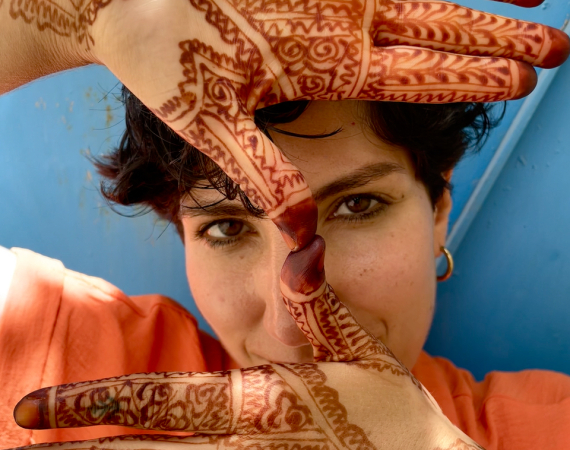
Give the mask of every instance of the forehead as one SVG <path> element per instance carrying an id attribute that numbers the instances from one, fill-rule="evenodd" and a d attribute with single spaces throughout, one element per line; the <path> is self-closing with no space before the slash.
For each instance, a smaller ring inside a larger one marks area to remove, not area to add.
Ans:
<path id="1" fill-rule="evenodd" d="M 362 172 L 362 168 L 386 163 L 402 168 L 392 172 L 391 180 L 406 178 L 410 181 L 414 179 L 414 170 L 407 151 L 382 141 L 367 127 L 363 102 L 359 101 L 314 101 L 294 122 L 276 125 L 275 128 L 299 134 L 313 136 L 326 135 L 340 129 L 338 133 L 328 137 L 311 139 L 285 135 L 274 131 L 270 131 L 273 140 L 282 152 L 302 173 L 314 194 L 325 186 L 348 175 Z M 188 205 L 196 203 L 203 204 L 219 201 L 224 197 L 217 190 L 194 188 L 191 192 L 191 197 L 186 196 L 183 202 Z M 207 187 L 208 183 L 204 181 L 203 187 Z"/>
<path id="2" fill-rule="evenodd" d="M 313 135 L 329 134 L 340 128 L 341 131 L 327 138 L 308 139 L 285 135 L 275 132 L 271 132 L 272 137 L 279 148 L 302 172 L 313 191 L 333 179 L 344 175 L 364 166 L 381 162 L 395 163 L 403 167 L 408 175 L 413 176 L 414 171 L 408 153 L 401 148 L 381 141 L 366 125 L 365 108 L 361 101 L 313 101 L 301 116 L 291 123 L 277 125 L 276 128 L 300 134 Z"/>

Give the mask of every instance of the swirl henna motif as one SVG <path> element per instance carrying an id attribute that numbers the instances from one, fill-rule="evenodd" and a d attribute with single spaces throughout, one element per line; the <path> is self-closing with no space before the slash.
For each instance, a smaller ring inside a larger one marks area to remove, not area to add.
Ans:
<path id="1" fill-rule="evenodd" d="M 355 99 L 415 102 L 491 102 L 519 97 L 529 92 L 535 81 L 535 74 L 515 59 L 546 67 L 558 64 L 567 57 L 568 38 L 560 31 L 547 27 L 500 17 L 441 2 L 401 2 L 385 0 L 338 0 L 293 2 L 286 0 L 188 0 L 189 4 L 225 45 L 214 47 L 198 37 L 180 42 L 182 78 L 178 85 L 178 93 L 151 110 L 190 142 L 216 162 L 244 192 L 252 202 L 264 210 L 280 229 L 291 249 L 297 250 L 307 245 L 315 231 L 316 209 L 309 189 L 300 173 L 257 128 L 252 119 L 255 109 L 280 102 L 300 99 L 323 100 Z"/>

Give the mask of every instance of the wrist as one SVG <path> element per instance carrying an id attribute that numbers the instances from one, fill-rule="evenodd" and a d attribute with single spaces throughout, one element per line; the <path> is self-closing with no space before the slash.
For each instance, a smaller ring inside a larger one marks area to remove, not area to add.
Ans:
<path id="1" fill-rule="evenodd" d="M 0 94 L 43 76 L 85 65 L 98 62 L 92 51 L 93 44 L 91 36 L 91 29 L 99 9 L 112 0 L 98 0 L 90 2 L 90 5 L 97 4 L 96 10 L 92 5 L 90 11 L 83 6 L 77 7 L 72 0 L 53 0 L 49 2 L 9 2 L 0 2 L 0 27 L 2 34 L 0 41 Z"/>

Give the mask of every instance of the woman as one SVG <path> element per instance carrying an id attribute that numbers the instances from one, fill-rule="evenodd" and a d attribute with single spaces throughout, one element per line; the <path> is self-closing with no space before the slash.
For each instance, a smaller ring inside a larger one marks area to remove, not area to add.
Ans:
<path id="1" fill-rule="evenodd" d="M 422 174 L 422 158 L 414 159 L 402 141 L 390 142 L 390 127 L 380 128 L 382 140 L 372 134 L 365 123 L 373 116 L 356 103 L 313 103 L 298 119 L 279 128 L 297 135 L 325 134 L 318 146 L 301 144 L 298 137 L 274 133 L 270 135 L 300 170 L 295 169 L 251 123 L 230 95 L 239 92 L 240 82 L 219 76 L 191 58 L 209 56 L 218 65 L 214 53 L 192 40 L 180 44 L 185 79 L 177 93 L 152 111 L 209 154 L 243 187 L 242 192 L 263 208 L 278 225 L 288 246 L 267 220 L 250 218 L 239 201 L 222 202 L 218 191 L 176 182 L 175 190 L 155 198 L 159 211 L 180 222 L 187 250 L 188 274 L 196 299 L 228 351 L 240 367 L 271 362 L 291 363 L 223 374 L 188 377 L 171 376 L 157 385 L 159 377 L 147 376 L 146 381 L 116 380 L 105 382 L 103 399 L 86 393 L 87 386 L 74 386 L 58 391 L 58 412 L 52 410 L 54 389 L 25 399 L 16 410 L 16 418 L 22 425 L 43 427 L 101 422 L 130 424 L 161 429 L 178 429 L 234 434 L 217 440 L 194 438 L 183 442 L 194 445 L 262 445 L 307 442 L 311 445 L 399 446 L 405 448 L 474 448 L 475 443 L 449 424 L 429 395 L 377 338 L 386 343 L 407 366 L 415 365 L 431 320 L 435 282 L 434 258 L 444 243 L 450 201 L 445 181 L 463 148 L 454 148 L 459 153 Z M 496 76 L 489 92 L 473 98 L 513 98 L 528 90 L 530 73 L 526 65 L 490 59 L 481 69 Z M 394 85 L 403 99 L 423 99 L 425 76 L 414 70 L 412 78 L 400 77 Z M 161 147 L 175 136 L 155 127 L 141 136 L 140 118 L 130 137 L 137 152 L 155 139 Z M 196 412 L 203 397 L 178 398 L 208 385 L 221 393 L 206 403 L 211 410 L 197 414 L 200 423 L 188 422 L 188 407 Z M 261 88 L 267 105 L 283 99 L 288 89 L 281 82 Z M 374 88 L 375 79 L 383 74 L 371 69 L 372 77 L 347 82 L 367 86 L 356 95 L 387 95 Z M 334 296 L 324 281 L 323 265 L 327 265 L 328 280 L 371 336 L 363 331 Z M 467 74 L 455 79 L 452 98 L 470 99 Z M 287 71 L 301 92 L 309 87 L 306 73 L 290 64 Z M 398 50 L 389 56 L 391 70 L 408 57 L 418 61 L 417 51 Z M 478 116 L 460 109 L 443 118 L 443 123 L 456 114 L 459 131 Z M 165 164 L 167 178 L 196 167 L 186 161 L 176 168 L 177 157 Z M 443 100 L 446 68 L 434 76 L 440 81 L 429 98 Z M 328 239 L 330 259 L 343 264 L 325 263 L 323 241 L 314 237 L 315 228 Z M 463 427 L 475 438 L 488 440 L 487 433 L 477 434 L 480 423 L 473 420 Z M 212 88 L 201 99 L 192 89 L 199 78 Z M 174 389 L 175 396 L 165 396 L 170 409 L 157 412 L 164 389 Z M 567 50 L 567 42 L 551 32 L 551 48 Z M 513 434 L 516 444 L 536 438 L 518 428 Z M 322 98 L 333 98 L 338 85 L 331 78 Z M 307 395 L 326 392 L 330 400 L 316 396 L 313 407 L 301 392 L 304 386 Z M 541 49 L 532 56 L 532 62 L 552 64 Z M 254 72 L 255 86 L 262 86 L 269 72 Z M 314 355 L 317 361 L 347 361 L 342 365 L 307 364 Z M 141 181 L 133 171 L 133 187 L 157 178 L 155 173 Z M 148 198 L 132 198 L 128 185 L 126 202 L 150 202 Z M 141 442 L 123 440 L 115 445 L 136 448 Z M 308 185 L 320 209 L 318 222 Z M 255 55 L 255 51 L 240 46 L 240 55 Z M 118 399 L 118 390 L 129 389 L 132 395 Z M 548 414 L 561 413 L 558 399 Z M 279 273 L 289 249 L 296 250 L 287 259 L 280 277 Z M 371 393 L 369 382 L 378 383 L 378 392 Z M 107 175 L 124 175 L 107 166 Z M 227 415 L 228 404 L 241 412 Z M 381 291 L 369 289 L 374 282 L 383 287 Z M 223 119 L 215 127 L 214 111 Z M 360 381 L 346 389 L 346 380 Z M 389 76 L 381 84 L 389 91 Z M 511 424 L 503 416 L 497 425 Z M 235 377 L 241 388 L 228 382 Z M 193 71 L 200 66 L 202 79 Z M 465 420 L 470 413 L 464 413 L 457 422 Z M 260 159 L 256 150 L 267 150 Z M 564 379 L 555 391 L 563 390 Z M 222 279 L 216 276 L 225 267 Z"/>

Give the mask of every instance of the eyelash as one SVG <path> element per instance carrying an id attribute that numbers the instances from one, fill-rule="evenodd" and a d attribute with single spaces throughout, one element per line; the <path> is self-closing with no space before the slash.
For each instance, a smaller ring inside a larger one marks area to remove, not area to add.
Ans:
<path id="1" fill-rule="evenodd" d="M 220 219 L 213 222 L 210 222 L 199 228 L 195 234 L 196 240 L 203 240 L 209 247 L 214 249 L 231 246 L 244 239 L 244 236 L 240 234 L 240 235 L 234 237 L 230 237 L 226 239 L 213 239 L 208 237 L 206 233 L 211 228 L 217 224 L 223 223 L 232 220 L 237 220 L 229 217 L 228 218 Z M 243 226 L 247 226 L 245 222 Z"/>
<path id="2" fill-rule="evenodd" d="M 363 222 L 373 218 L 385 210 L 390 203 L 383 198 L 379 196 L 371 194 L 352 194 L 338 200 L 334 207 L 334 211 L 338 210 L 342 204 L 347 202 L 355 198 L 367 199 L 374 200 L 378 202 L 371 211 L 360 213 L 356 213 L 343 216 L 334 216 L 334 213 L 330 215 L 331 220 L 354 224 Z M 203 240 L 210 248 L 217 249 L 226 247 L 227 248 L 235 245 L 247 237 L 242 234 L 226 239 L 213 239 L 208 237 L 206 233 L 211 228 L 217 224 L 226 222 L 230 220 L 238 220 L 233 218 L 229 217 L 204 224 L 195 234 L 196 240 Z M 248 227 L 247 223 L 243 222 L 244 226 Z"/>
<path id="3" fill-rule="evenodd" d="M 380 213 L 384 211 L 389 204 L 387 200 L 377 195 L 369 194 L 353 194 L 340 199 L 338 200 L 334 207 L 334 211 L 336 211 L 345 203 L 353 199 L 357 198 L 373 200 L 377 202 L 370 211 L 342 216 L 338 216 L 334 217 L 334 212 L 329 217 L 333 216 L 334 220 L 341 221 L 345 223 L 359 223 L 373 218 Z"/>

